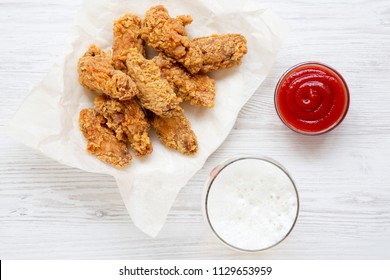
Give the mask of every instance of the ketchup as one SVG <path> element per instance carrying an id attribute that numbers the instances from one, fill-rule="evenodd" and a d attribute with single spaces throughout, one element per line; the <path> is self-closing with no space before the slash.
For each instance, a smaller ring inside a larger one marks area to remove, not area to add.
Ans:
<path id="1" fill-rule="evenodd" d="M 280 79 L 275 92 L 275 106 L 281 120 L 292 130 L 305 134 L 319 134 L 327 132 L 337 126 L 344 118 L 348 110 L 349 104 L 349 91 L 346 83 L 340 74 L 330 67 L 320 63 L 314 62 L 306 62 L 298 65 L 287 71 Z"/>

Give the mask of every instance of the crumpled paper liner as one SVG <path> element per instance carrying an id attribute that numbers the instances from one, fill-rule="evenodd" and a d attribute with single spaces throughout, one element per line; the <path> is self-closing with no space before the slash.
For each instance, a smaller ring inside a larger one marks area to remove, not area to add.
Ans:
<path id="1" fill-rule="evenodd" d="M 126 0 L 89 0 L 82 3 L 78 17 L 75 21 L 72 36 L 64 54 L 52 68 L 45 78 L 35 86 L 15 115 L 8 126 L 10 133 L 21 142 L 64 164 L 90 172 L 102 173 L 114 176 L 127 209 L 135 225 L 147 234 L 154 237 L 158 234 L 179 191 L 204 164 L 208 157 L 220 146 L 231 130 L 240 110 L 264 80 L 270 69 L 283 40 L 287 33 L 287 26 L 269 10 L 262 8 L 258 2 L 249 0 L 208 1 L 204 0 L 190 1 L 146 0 L 142 1 Z M 114 20 L 127 12 L 143 16 L 148 8 L 160 4 L 166 6 L 173 17 L 182 14 L 191 14 L 194 21 L 187 29 L 190 37 L 206 36 L 216 33 L 240 33 L 246 36 L 248 43 L 248 53 L 244 58 L 241 67 L 214 72 L 210 75 L 216 79 L 217 93 L 215 107 L 211 109 L 188 106 L 184 106 L 186 113 L 199 140 L 199 153 L 194 157 L 186 157 L 161 145 L 152 131 L 151 135 L 155 151 L 145 159 L 134 158 L 133 163 L 125 169 L 119 170 L 104 163 L 86 152 L 86 141 L 79 130 L 78 121 L 79 112 L 83 108 L 93 107 L 94 94 L 81 87 L 78 82 L 77 62 L 91 43 L 106 49 L 110 48 L 113 40 L 112 25 Z"/>

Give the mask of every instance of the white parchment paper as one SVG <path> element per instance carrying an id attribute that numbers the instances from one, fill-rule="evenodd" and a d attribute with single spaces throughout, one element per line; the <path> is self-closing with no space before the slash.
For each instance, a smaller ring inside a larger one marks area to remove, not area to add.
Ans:
<path id="1" fill-rule="evenodd" d="M 21 142 L 38 150 L 61 163 L 90 172 L 102 173 L 114 176 L 127 209 L 135 225 L 150 236 L 156 236 L 162 227 L 169 211 L 179 191 L 202 166 L 207 159 L 221 144 L 232 129 L 239 111 L 264 80 L 270 69 L 283 40 L 287 33 L 287 25 L 267 9 L 262 8 L 260 1 L 244 0 L 236 1 L 183 0 L 179 1 L 157 0 L 90 0 L 84 1 L 74 25 L 74 29 L 65 53 L 53 67 L 45 78 L 35 86 L 13 118 L 8 126 L 10 133 Z M 191 14 L 195 20 L 187 29 L 191 37 L 206 36 L 215 33 L 240 33 L 246 36 L 248 43 L 248 54 L 244 57 L 242 66 L 213 73 L 212 75 L 217 81 L 217 98 L 213 109 L 184 106 L 199 141 L 199 154 L 194 157 L 187 157 L 163 147 L 152 132 L 154 152 L 145 159 L 140 160 L 135 158 L 130 166 L 122 170 L 116 169 L 102 162 L 86 152 L 86 142 L 79 129 L 78 122 L 79 111 L 83 108 L 93 107 L 94 94 L 87 91 L 78 84 L 77 62 L 91 43 L 106 49 L 110 48 L 113 40 L 112 25 L 114 20 L 127 12 L 143 16 L 147 9 L 158 4 L 166 5 L 172 17 L 182 14 Z"/>

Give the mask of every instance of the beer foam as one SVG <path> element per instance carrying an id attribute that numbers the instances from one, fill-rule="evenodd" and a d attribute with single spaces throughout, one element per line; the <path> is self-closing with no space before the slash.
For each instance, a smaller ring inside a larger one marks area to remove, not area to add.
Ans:
<path id="1" fill-rule="evenodd" d="M 258 250 L 270 247 L 281 241 L 289 233 L 296 219 L 298 208 L 298 199 L 293 182 L 285 172 L 277 166 L 265 160 L 257 159 L 242 159 L 234 162 L 225 167 L 214 180 L 208 192 L 206 204 L 208 218 L 213 229 L 222 240 L 234 247 L 246 250 Z"/>

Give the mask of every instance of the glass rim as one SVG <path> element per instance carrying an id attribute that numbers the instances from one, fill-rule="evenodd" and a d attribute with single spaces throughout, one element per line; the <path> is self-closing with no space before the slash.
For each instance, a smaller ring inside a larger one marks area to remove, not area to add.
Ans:
<path id="1" fill-rule="evenodd" d="M 235 250 L 242 252 L 254 253 L 267 250 L 276 246 L 285 240 L 290 234 L 294 228 L 297 222 L 299 214 L 300 208 L 300 203 L 298 191 L 295 182 L 283 165 L 271 158 L 266 156 L 257 156 L 241 155 L 237 155 L 224 160 L 215 166 L 209 174 L 203 189 L 203 197 L 202 201 L 203 215 L 209 227 L 209 228 L 218 239 L 220 241 L 225 245 Z M 297 207 L 294 220 L 288 232 L 277 242 L 267 247 L 263 248 L 250 250 L 251 249 L 244 249 L 233 245 L 223 239 L 214 228 L 208 214 L 208 196 L 213 183 L 220 173 L 228 166 L 238 161 L 245 160 L 249 160 L 247 159 L 261 160 L 269 163 L 275 166 L 285 173 L 291 182 L 293 187 L 297 203 Z"/>
<path id="2" fill-rule="evenodd" d="M 346 116 L 348 112 L 350 103 L 350 95 L 348 86 L 345 80 L 341 74 L 337 70 L 330 66 L 326 64 L 320 62 L 312 61 L 305 61 L 307 62 L 302 62 L 294 65 L 285 71 L 279 79 L 274 91 L 274 103 L 275 109 L 280 119 L 284 124 L 287 127 L 291 130 L 297 133 L 304 135 L 314 136 L 324 134 L 331 131 L 340 125 Z M 315 65 L 323 67 L 329 70 L 335 74 L 340 80 L 342 84 L 346 98 L 346 104 L 343 113 L 337 121 L 329 127 L 320 131 L 316 132 L 305 131 L 298 129 L 291 125 L 286 121 L 284 119 L 281 114 L 279 110 L 277 99 L 279 89 L 282 82 L 285 78 L 288 75 L 294 70 L 300 67 L 306 65 Z"/>

